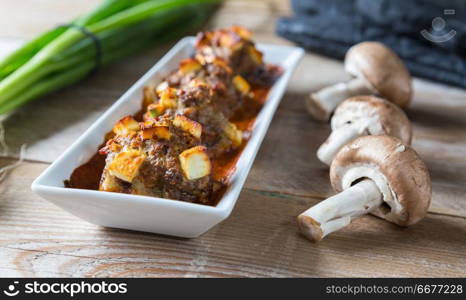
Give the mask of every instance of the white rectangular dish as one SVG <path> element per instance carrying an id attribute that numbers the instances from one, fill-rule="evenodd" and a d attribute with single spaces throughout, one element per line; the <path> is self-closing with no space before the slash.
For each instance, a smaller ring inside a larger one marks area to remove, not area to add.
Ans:
<path id="1" fill-rule="evenodd" d="M 227 190 L 216 206 L 210 206 L 154 197 L 68 188 L 64 188 L 64 180 L 68 179 L 75 168 L 87 162 L 95 153 L 104 140 L 106 133 L 112 130 L 115 123 L 127 114 L 134 114 L 140 109 L 144 85 L 160 82 L 168 73 L 177 68 L 180 61 L 192 55 L 194 51 L 194 37 L 186 37 L 180 41 L 154 66 L 123 95 L 65 152 L 32 183 L 32 190 L 38 195 L 88 222 L 104 226 L 150 232 L 183 237 L 197 237 L 229 216 L 235 204 L 277 107 L 286 88 L 288 82 L 303 53 L 301 48 L 285 46 L 258 44 L 257 46 L 264 54 L 265 62 L 280 65 L 284 72 L 269 92 L 267 99 L 256 120 L 250 138 L 239 159 Z"/>

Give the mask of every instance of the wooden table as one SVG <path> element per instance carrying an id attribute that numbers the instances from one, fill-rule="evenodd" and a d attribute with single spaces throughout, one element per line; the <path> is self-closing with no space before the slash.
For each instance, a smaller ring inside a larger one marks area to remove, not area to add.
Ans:
<path id="1" fill-rule="evenodd" d="M 407 113 L 414 123 L 414 147 L 426 162 L 431 172 L 433 181 L 433 201 L 428 215 L 421 223 L 409 228 L 400 228 L 371 216 L 363 217 L 318 244 L 312 244 L 299 234 L 294 218 L 303 210 L 332 194 L 329 183 L 327 170 L 315 157 L 316 149 L 329 133 L 328 126 L 313 122 L 304 110 L 303 100 L 310 91 L 331 83 L 346 79 L 340 62 L 312 54 L 307 54 L 295 75 L 277 112 L 233 213 L 228 219 L 199 238 L 185 239 L 100 227 L 85 222 L 43 200 L 31 192 L 29 185 L 49 164 L 36 160 L 28 160 L 12 172 L 0 186 L 0 276 L 152 276 L 156 277 L 241 276 L 263 277 L 274 276 L 391 276 L 466 276 L 466 91 L 415 79 L 415 99 Z M 85 128 L 160 57 L 168 47 L 149 51 L 103 70 L 79 84 L 29 105 L 11 117 L 6 123 L 10 140 L 26 136 L 32 146 L 45 141 L 44 148 L 56 132 L 76 134 L 76 127 Z M 5 1 L 0 2 L 0 36 L 29 38 L 47 28 L 64 22 L 92 7 L 97 0 L 66 1 L 52 0 L 38 2 L 30 0 Z M 213 28 L 239 23 L 254 30 L 258 41 L 284 44 L 288 42 L 274 35 L 275 17 L 291 13 L 287 1 L 234 0 L 226 3 L 216 14 L 208 27 Z M 61 145 L 50 142 L 50 152 L 56 147 L 68 146 L 71 141 L 66 140 Z M 81 102 L 91 104 L 76 112 Z M 12 158 L 2 158 L 0 164 L 11 162 Z M 70 122 L 63 122 L 62 113 Z M 31 134 L 23 135 L 21 129 Z M 16 13 L 6 14 L 11 9 Z"/>

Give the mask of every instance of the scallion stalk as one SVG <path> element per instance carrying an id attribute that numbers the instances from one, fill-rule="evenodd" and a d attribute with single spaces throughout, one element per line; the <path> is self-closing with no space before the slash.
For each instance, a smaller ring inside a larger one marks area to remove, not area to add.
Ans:
<path id="1" fill-rule="evenodd" d="M 28 43 L 0 63 L 0 115 L 16 108 L 28 101 L 55 90 L 76 82 L 86 76 L 95 66 L 95 46 L 89 38 L 75 28 L 68 28 L 59 27 L 42 35 Z M 99 38 L 102 49 L 102 63 L 107 64 L 152 44 L 166 40 L 170 36 L 186 31 L 202 22 L 206 18 L 214 4 L 220 0 L 106 0 L 91 13 L 75 20 L 74 24 L 84 27 Z"/>

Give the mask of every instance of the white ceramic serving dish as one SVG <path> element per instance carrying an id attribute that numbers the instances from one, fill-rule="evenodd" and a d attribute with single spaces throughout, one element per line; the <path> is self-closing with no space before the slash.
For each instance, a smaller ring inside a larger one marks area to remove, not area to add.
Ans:
<path id="1" fill-rule="evenodd" d="M 96 152 L 106 133 L 112 130 L 114 124 L 125 115 L 136 113 L 140 109 L 143 87 L 148 84 L 160 82 L 164 76 L 177 67 L 181 59 L 188 57 L 194 52 L 194 37 L 186 37 L 180 41 L 154 66 L 108 109 L 90 128 L 32 183 L 32 190 L 43 198 L 89 222 L 104 226 L 150 232 L 183 237 L 197 237 L 229 216 L 236 202 L 263 139 L 293 71 L 303 54 L 302 48 L 285 46 L 258 44 L 258 48 L 264 52 L 266 62 L 280 65 L 285 71 L 270 91 L 266 103 L 258 115 L 250 138 L 238 161 L 236 170 L 224 195 L 215 207 L 167 199 L 144 196 L 79 189 L 64 188 L 64 180 L 68 179 L 73 170 L 89 160 Z"/>

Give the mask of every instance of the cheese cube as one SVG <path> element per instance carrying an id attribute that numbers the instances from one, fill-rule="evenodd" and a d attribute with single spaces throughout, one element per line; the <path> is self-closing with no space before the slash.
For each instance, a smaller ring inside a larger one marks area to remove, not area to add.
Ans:
<path id="1" fill-rule="evenodd" d="M 202 66 L 201 65 L 197 60 L 190 58 L 188 58 L 181 61 L 180 64 L 179 70 L 184 74 L 188 74 L 192 72 L 194 72 L 201 69 Z"/>
<path id="2" fill-rule="evenodd" d="M 208 63 L 212 63 L 215 60 L 216 56 L 214 50 L 211 48 L 213 47 L 203 47 L 202 52 L 203 53 L 197 53 L 195 54 L 195 58 L 200 64 L 204 65 Z"/>
<path id="3" fill-rule="evenodd" d="M 126 135 L 132 132 L 138 131 L 140 128 L 139 123 L 131 116 L 127 116 L 123 118 L 114 126 L 113 131 L 116 135 Z"/>
<path id="4" fill-rule="evenodd" d="M 173 88 L 168 88 L 160 92 L 160 100 L 159 102 L 162 107 L 166 109 L 171 108 L 176 108 L 177 106 L 177 89 Z"/>
<path id="5" fill-rule="evenodd" d="M 230 122 L 227 122 L 224 127 L 224 132 L 228 139 L 230 139 L 233 143 L 234 146 L 239 147 L 242 143 L 243 136 L 243 132 L 241 130 L 237 129 L 236 125 Z"/>
<path id="6" fill-rule="evenodd" d="M 141 136 L 143 140 L 145 140 L 155 138 L 166 139 L 166 140 L 170 139 L 171 134 L 170 136 L 169 128 L 166 126 L 153 126 L 155 127 L 146 128 L 141 131 Z"/>
<path id="7" fill-rule="evenodd" d="M 232 73 L 232 70 L 224 60 L 216 57 L 216 58 L 213 59 L 212 63 L 218 66 L 223 68 L 224 69 L 229 73 Z"/>
<path id="8" fill-rule="evenodd" d="M 238 35 L 242 38 L 248 40 L 250 40 L 252 36 L 252 33 L 248 30 L 245 28 L 241 26 L 235 25 L 234 24 L 231 28 L 231 32 L 232 31 Z"/>
<path id="9" fill-rule="evenodd" d="M 116 192 L 120 192 L 120 185 L 118 184 L 118 180 L 113 176 L 112 176 L 106 171 L 104 171 L 102 175 L 102 177 L 101 181 L 99 185 L 99 191 Z"/>
<path id="10" fill-rule="evenodd" d="M 196 77 L 189 81 L 188 86 L 190 88 L 202 87 L 206 87 L 208 86 L 207 83 L 204 78 L 200 78 Z"/>
<path id="11" fill-rule="evenodd" d="M 237 35 L 230 32 L 221 32 L 220 34 L 219 43 L 221 47 L 227 48 L 234 52 L 235 51 L 240 50 L 244 45 L 244 44 L 240 37 L 237 36 Z"/>
<path id="12" fill-rule="evenodd" d="M 255 63 L 259 65 L 263 63 L 263 54 L 253 46 L 249 46 L 251 47 L 248 47 L 248 53 L 249 55 Z"/>
<path id="13" fill-rule="evenodd" d="M 143 106 L 146 107 L 152 103 L 156 100 L 156 96 L 155 91 L 153 86 L 145 86 L 143 90 Z"/>
<path id="14" fill-rule="evenodd" d="M 157 105 L 150 106 L 150 109 L 148 109 L 149 114 L 151 118 L 155 118 L 161 115 L 165 112 L 165 107 L 164 107 L 159 103 L 155 104 Z"/>
<path id="15" fill-rule="evenodd" d="M 202 125 L 197 122 L 190 119 L 182 115 L 176 115 L 173 121 L 173 125 L 189 133 L 195 137 L 200 139 L 202 132 Z"/>
<path id="16" fill-rule="evenodd" d="M 242 76 L 238 75 L 236 75 L 233 79 L 233 83 L 236 89 L 240 91 L 240 92 L 244 94 L 248 94 L 249 93 L 251 89 L 249 84 Z"/>
<path id="17" fill-rule="evenodd" d="M 193 180 L 201 178 L 210 174 L 211 172 L 211 163 L 208 155 L 207 154 L 207 149 L 203 146 L 197 146 L 184 151 L 179 155 L 181 167 L 185 176 L 189 180 Z"/>
<path id="18" fill-rule="evenodd" d="M 131 182 L 138 173 L 140 167 L 144 161 L 146 157 L 141 151 L 131 149 L 118 153 L 111 162 L 108 167 L 108 170 L 110 174 L 124 181 Z"/>
<path id="19" fill-rule="evenodd" d="M 160 93 L 170 87 L 169 86 L 169 85 L 167 81 L 164 81 L 160 83 L 156 88 L 156 89 L 157 94 L 161 94 Z"/>

